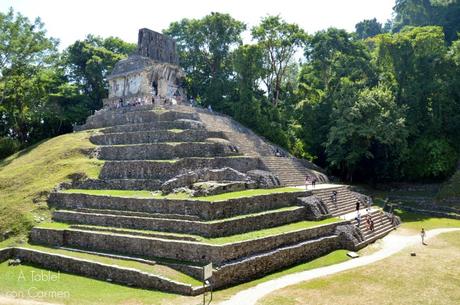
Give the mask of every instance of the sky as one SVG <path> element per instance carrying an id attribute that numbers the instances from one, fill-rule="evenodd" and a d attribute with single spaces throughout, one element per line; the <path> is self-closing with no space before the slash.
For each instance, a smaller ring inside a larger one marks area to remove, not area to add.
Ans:
<path id="1" fill-rule="evenodd" d="M 356 23 L 362 20 L 375 18 L 383 24 L 387 19 L 391 18 L 392 10 L 395 0 L 187 0 L 93 0 L 0 0 L 0 12 L 6 12 L 10 7 L 33 20 L 38 16 L 43 21 L 49 35 L 60 40 L 61 50 L 79 39 L 83 39 L 88 34 L 95 34 L 103 37 L 114 36 L 119 37 L 126 41 L 136 43 L 138 30 L 145 27 L 159 32 L 168 27 L 171 22 L 186 18 L 200 18 L 212 12 L 228 13 L 234 18 L 246 23 L 249 28 L 259 23 L 261 18 L 268 15 L 279 15 L 288 22 L 299 24 L 303 29 L 310 33 L 330 27 L 335 27 L 353 31 Z M 250 42 L 250 37 L 247 32 L 244 36 L 245 42 Z"/>

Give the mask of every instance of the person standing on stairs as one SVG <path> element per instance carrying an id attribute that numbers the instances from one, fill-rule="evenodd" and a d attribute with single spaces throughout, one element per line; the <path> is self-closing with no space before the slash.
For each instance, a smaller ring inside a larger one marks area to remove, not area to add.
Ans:
<path id="1" fill-rule="evenodd" d="M 310 179 L 309 175 L 306 175 L 305 180 L 305 187 L 308 192 L 308 185 L 310 181 Z"/>
<path id="2" fill-rule="evenodd" d="M 358 199 L 356 202 L 356 211 L 359 211 L 360 209 L 360 202 Z"/>
<path id="3" fill-rule="evenodd" d="M 356 215 L 355 219 L 357 222 L 357 228 L 360 228 L 361 219 L 361 215 L 358 209 L 357 216 Z"/>
<path id="4" fill-rule="evenodd" d="M 335 206 L 337 209 L 337 192 L 336 190 L 332 191 L 331 200 L 331 201 Z"/>

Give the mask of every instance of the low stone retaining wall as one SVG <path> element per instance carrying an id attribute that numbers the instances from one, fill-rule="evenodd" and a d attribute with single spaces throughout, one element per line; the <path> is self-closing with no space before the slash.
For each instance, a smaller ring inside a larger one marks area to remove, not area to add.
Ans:
<path id="1" fill-rule="evenodd" d="M 224 132 L 214 132 L 201 129 L 191 129 L 178 132 L 167 130 L 142 131 L 127 133 L 98 134 L 90 137 L 91 143 L 98 145 L 109 145 L 132 144 L 163 142 L 202 142 L 209 138 L 225 138 Z"/>
<path id="2" fill-rule="evenodd" d="M 306 219 L 304 207 L 298 209 L 245 217 L 222 221 L 206 222 L 185 220 L 118 215 L 97 214 L 58 210 L 53 213 L 53 220 L 60 222 L 101 226 L 168 232 L 179 233 L 192 234 L 210 238 L 233 235 L 277 226 L 299 221 Z"/>
<path id="3" fill-rule="evenodd" d="M 339 249 L 339 245 L 336 236 L 331 236 L 309 241 L 289 247 L 285 247 L 272 252 L 257 256 L 252 257 L 248 259 L 229 263 L 217 269 L 213 274 L 212 280 L 213 288 L 221 288 L 242 282 L 246 282 L 251 279 L 259 278 L 272 272 L 322 256 L 332 251 Z"/>
<path id="4" fill-rule="evenodd" d="M 0 263 L 1 263 L 9 259 L 13 256 L 13 248 L 3 248 L 5 249 L 0 249 Z"/>
<path id="5" fill-rule="evenodd" d="M 101 146 L 99 149 L 99 158 L 105 160 L 168 160 L 180 158 L 195 157 L 208 157 L 227 156 L 238 155 L 237 151 L 232 146 L 219 143 L 195 142 L 186 142 L 177 144 L 161 143 L 140 144 L 132 145 L 108 146 Z"/>
<path id="6" fill-rule="evenodd" d="M 195 242 L 169 240 L 126 235 L 76 230 L 61 230 L 41 228 L 34 228 L 30 234 L 30 242 L 52 246 L 64 246 L 103 252 L 115 253 L 152 258 L 158 257 L 206 264 L 211 261 L 218 266 L 226 262 L 268 251 L 281 247 L 288 246 L 324 236 L 332 236 L 335 228 L 340 222 L 316 227 L 263 238 L 222 245 L 214 245 Z"/>
<path id="7" fill-rule="evenodd" d="M 157 130 L 178 129 L 204 129 L 204 125 L 202 122 L 194 120 L 180 119 L 181 120 L 167 121 L 159 121 L 146 123 L 134 124 L 121 125 L 108 127 L 101 130 L 101 132 L 105 134 L 114 133 L 137 132 Z"/>
<path id="8" fill-rule="evenodd" d="M 214 202 L 191 200 L 150 199 L 104 196 L 99 196 L 82 194 L 62 193 L 51 193 L 48 200 L 48 204 L 52 207 L 67 210 L 72 210 L 88 208 L 91 209 L 102 209 L 154 213 L 169 214 L 190 215 L 197 216 L 204 220 L 210 220 L 226 218 L 246 214 L 250 214 L 291 206 L 297 205 L 297 197 L 304 196 L 309 193 L 300 190 L 299 192 L 292 192 L 276 193 L 251 197 L 246 197 Z"/>
<path id="9" fill-rule="evenodd" d="M 182 159 L 175 162 L 161 161 L 106 161 L 100 173 L 100 179 L 160 179 L 165 181 L 174 177 L 192 170 L 203 168 L 220 168 L 229 167 L 241 172 L 245 172 L 256 169 L 265 169 L 259 158 L 249 157 L 216 157 L 214 158 L 192 158 Z"/>
<path id="10" fill-rule="evenodd" d="M 80 127 L 80 129 L 92 129 L 125 124 L 135 124 L 152 122 L 157 121 L 172 121 L 180 119 L 188 119 L 195 120 L 199 119 L 198 115 L 194 113 L 190 113 L 173 111 L 158 111 L 140 110 L 138 111 L 132 111 L 124 113 L 115 111 L 106 111 L 98 113 L 87 118 L 86 124 Z"/>
<path id="11" fill-rule="evenodd" d="M 13 256 L 25 262 L 39 266 L 47 269 L 76 274 L 82 275 L 104 281 L 108 279 L 116 283 L 124 284 L 145 289 L 153 289 L 185 295 L 196 295 L 202 292 L 201 289 L 193 289 L 191 285 L 184 284 L 167 279 L 160 276 L 150 274 L 133 269 L 109 265 L 71 257 L 63 255 L 46 253 L 41 251 L 22 248 L 15 248 L 13 252 Z"/>
<path id="12" fill-rule="evenodd" d="M 111 179 L 107 180 L 101 179 L 89 179 L 82 181 L 77 181 L 72 183 L 71 188 L 88 189 L 105 190 L 109 189 L 122 190 L 159 190 L 163 182 L 157 179 Z"/>

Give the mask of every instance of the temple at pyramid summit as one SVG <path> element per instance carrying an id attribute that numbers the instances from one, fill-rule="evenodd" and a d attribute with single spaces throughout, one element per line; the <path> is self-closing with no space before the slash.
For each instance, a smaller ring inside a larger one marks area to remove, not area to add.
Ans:
<path id="1" fill-rule="evenodd" d="M 32 228 L 29 241 L 40 249 L 15 248 L 15 256 L 25 261 L 47 268 L 145 289 L 153 289 L 184 295 L 196 295 L 210 289 L 217 289 L 245 282 L 322 256 L 339 249 L 358 250 L 391 232 L 400 223 L 398 218 L 373 206 L 371 198 L 353 191 L 348 185 L 331 183 L 322 169 L 311 162 L 296 158 L 280 147 L 259 136 L 230 117 L 194 105 L 189 101 L 183 85 L 185 74 L 180 66 L 175 43 L 171 38 L 147 29 L 140 29 L 137 52 L 116 64 L 108 78 L 110 89 L 102 110 L 87 118 L 85 125 L 75 127 L 75 132 L 88 132 L 95 147 L 91 154 L 103 163 L 99 177 L 92 179 L 85 177 L 58 185 L 49 197 L 48 205 L 53 208 L 53 223 Z M 212 266 L 211 274 L 203 272 L 205 266 Z"/>

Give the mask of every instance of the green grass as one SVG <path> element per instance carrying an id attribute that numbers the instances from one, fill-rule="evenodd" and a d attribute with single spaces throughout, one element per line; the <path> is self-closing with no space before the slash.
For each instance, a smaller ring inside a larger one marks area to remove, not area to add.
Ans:
<path id="1" fill-rule="evenodd" d="M 276 291 L 258 301 L 257 305 L 274 305 L 361 304 L 403 304 L 408 305 L 431 304 L 455 305 L 459 303 L 460 297 L 460 292 L 458 288 L 460 284 L 460 266 L 458 262 L 460 258 L 460 232 L 453 232 L 444 234 L 428 242 L 428 246 L 417 245 L 409 248 L 381 261 L 365 266 L 293 285 Z M 408 254 L 415 251 L 418 255 L 414 258 Z"/>
<path id="2" fill-rule="evenodd" d="M 161 265 L 151 265 L 135 261 L 119 259 L 95 255 L 79 252 L 65 250 L 45 247 L 27 244 L 20 245 L 20 247 L 56 254 L 59 254 L 81 259 L 91 260 L 92 261 L 110 265 L 116 265 L 121 267 L 132 268 L 148 273 L 165 277 L 176 281 L 195 286 L 203 285 L 201 284 L 203 283 L 187 275 L 177 271 L 169 267 Z"/>
<path id="3" fill-rule="evenodd" d="M 239 291 L 253 287 L 261 283 L 276 279 L 283 276 L 291 274 L 305 271 L 328 266 L 340 263 L 351 259 L 345 254 L 349 251 L 345 250 L 337 250 L 328 254 L 308 262 L 294 266 L 290 268 L 277 272 L 268 275 L 262 278 L 249 282 L 245 283 L 223 290 L 216 292 L 216 303 L 224 300 L 235 294 Z"/>
<path id="4" fill-rule="evenodd" d="M 173 301 L 182 298 L 171 294 L 164 293 L 157 291 L 151 291 L 127 287 L 102 281 L 90 279 L 85 277 L 50 271 L 51 275 L 59 278 L 55 281 L 36 281 L 32 280 L 32 275 L 44 272 L 48 275 L 48 270 L 26 265 L 11 267 L 5 263 L 0 264 L 0 296 L 18 297 L 22 299 L 32 299 L 38 301 L 45 301 L 55 303 L 71 305 L 138 304 L 166 305 Z"/>
<path id="5" fill-rule="evenodd" d="M 301 192 L 301 189 L 290 187 L 282 187 L 284 188 L 264 189 L 255 189 L 232 192 L 225 193 L 217 195 L 198 197 L 192 197 L 187 194 L 183 193 L 163 195 L 161 193 L 145 191 L 116 190 L 94 190 L 72 189 L 61 191 L 64 193 L 72 193 L 105 196 L 140 198 L 169 199 L 185 199 L 201 201 L 221 201 L 238 198 L 257 196 L 277 193 L 296 192 Z"/>
<path id="6" fill-rule="evenodd" d="M 168 305 L 195 305 L 202 304 L 202 297 L 186 297 L 154 291 L 138 289 L 64 273 L 50 272 L 52 276 L 59 276 L 57 281 L 44 281 L 36 282 L 32 281 L 32 273 L 49 272 L 37 267 L 25 265 L 10 267 L 3 262 L 0 266 L 0 294 L 12 296 L 16 295 L 24 298 L 43 301 L 56 302 L 69 305 L 129 305 L 133 304 Z M 260 283 L 286 275 L 342 262 L 348 259 L 345 250 L 338 250 L 320 258 L 267 276 L 257 280 L 215 292 L 214 299 L 216 304 L 239 291 L 256 285 Z M 31 288 L 38 293 L 51 292 L 63 292 L 62 297 L 55 297 L 45 296 L 41 298 L 29 296 L 28 292 Z"/>
<path id="7" fill-rule="evenodd" d="M 47 195 L 57 184 L 71 180 L 71 175 L 77 173 L 92 178 L 97 178 L 104 162 L 89 158 L 86 152 L 90 149 L 95 147 L 89 140 L 90 132 L 79 132 L 56 137 L 39 143 L 0 161 L 0 234 L 7 231 L 11 231 L 15 234 L 27 231 L 33 224 L 33 215 L 49 219 L 50 215 L 46 203 Z"/>
<path id="8" fill-rule="evenodd" d="M 177 133 L 181 133 L 185 131 L 182 129 L 172 128 L 174 129 L 168 129 L 169 132 Z"/>
<path id="9" fill-rule="evenodd" d="M 432 217 L 424 215 L 408 212 L 399 209 L 395 209 L 395 214 L 401 218 L 402 223 L 401 227 L 404 228 L 416 230 L 421 230 L 421 228 L 425 228 L 427 230 L 438 228 L 460 227 L 460 220 L 448 218 L 442 218 Z"/>
<path id="10" fill-rule="evenodd" d="M 336 218 L 329 218 L 324 220 L 318 221 L 303 221 L 285 225 L 261 230 L 244 233 L 236 235 L 217 238 L 207 239 L 203 239 L 203 242 L 220 245 L 223 244 L 239 242 L 246 241 L 254 239 L 283 234 L 285 233 L 292 232 L 304 229 L 312 228 L 318 226 L 333 223 L 340 220 Z"/>

